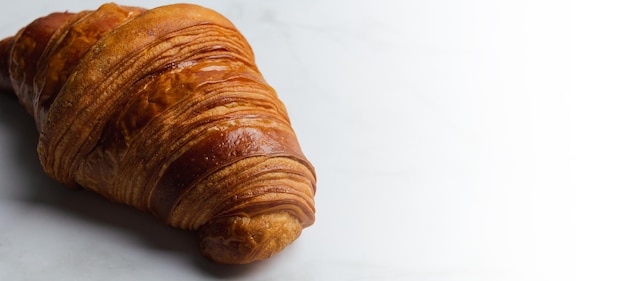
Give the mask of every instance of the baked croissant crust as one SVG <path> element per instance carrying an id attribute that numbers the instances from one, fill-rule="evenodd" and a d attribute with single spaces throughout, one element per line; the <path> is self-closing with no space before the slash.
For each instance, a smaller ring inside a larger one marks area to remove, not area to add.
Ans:
<path id="1" fill-rule="evenodd" d="M 13 91 L 21 104 L 33 117 L 40 135 L 37 150 L 43 168 L 52 177 L 68 186 L 91 190 L 113 201 L 123 203 L 153 214 L 173 227 L 199 231 L 201 253 L 221 263 L 246 263 L 270 257 L 295 240 L 303 229 L 314 222 L 314 197 L 316 182 L 314 169 L 302 152 L 290 123 L 285 107 L 257 69 L 252 50 L 242 35 L 226 18 L 209 9 L 189 4 L 176 4 L 148 10 L 105 3 L 98 10 L 75 13 L 55 13 L 36 20 L 15 35 L 0 42 L 0 89 Z"/>

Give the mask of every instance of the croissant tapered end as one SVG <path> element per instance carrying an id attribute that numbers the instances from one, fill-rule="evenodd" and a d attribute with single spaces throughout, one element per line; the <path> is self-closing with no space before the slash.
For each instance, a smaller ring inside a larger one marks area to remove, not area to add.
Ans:
<path id="1" fill-rule="evenodd" d="M 298 238 L 303 228 L 310 226 L 315 220 L 314 196 L 316 189 L 316 177 L 314 169 L 301 150 L 283 104 L 272 87 L 268 85 L 256 66 L 253 53 L 247 41 L 229 20 L 213 10 L 190 4 L 176 4 L 149 9 L 120 6 L 110 3 L 95 10 L 76 13 L 55 13 L 36 20 L 13 36 L 0 41 L 0 90 L 14 92 L 19 101 L 34 118 L 39 133 L 38 154 L 43 168 L 51 177 L 71 187 L 84 187 L 112 201 L 123 203 L 153 214 L 174 227 L 199 231 L 201 252 L 218 263 L 243 264 L 265 259 L 279 252 Z"/>
<path id="2" fill-rule="evenodd" d="M 8 69 L 9 61 L 9 55 L 14 43 L 14 37 L 9 37 L 0 41 L 0 92 L 12 92 L 12 88 L 11 81 L 9 75 L 9 67 Z"/>
<path id="3" fill-rule="evenodd" d="M 243 264 L 268 258 L 281 251 L 299 237 L 302 230 L 299 220 L 286 212 L 278 212 L 274 213 L 264 214 L 252 217 L 240 216 L 234 216 L 216 219 L 203 226 L 200 230 L 201 250 L 204 255 L 209 257 L 216 262 L 230 264 Z"/>

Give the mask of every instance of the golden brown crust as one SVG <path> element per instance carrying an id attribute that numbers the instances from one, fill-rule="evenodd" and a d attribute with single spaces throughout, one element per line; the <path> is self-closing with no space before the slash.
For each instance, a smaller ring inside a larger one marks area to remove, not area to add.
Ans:
<path id="1" fill-rule="evenodd" d="M 40 18 L 34 21 L 26 27 L 19 31 L 15 37 L 11 51 L 8 55 L 9 62 L 7 64 L 13 89 L 18 98 L 27 111 L 32 115 L 33 111 L 34 96 L 33 81 L 36 74 L 41 57 L 52 36 L 59 27 L 71 22 L 75 14 L 71 13 L 54 13 L 44 17 Z"/>
<path id="2" fill-rule="evenodd" d="M 35 102 L 35 120 L 44 120 L 48 110 L 70 74 L 73 72 L 73 68 L 90 48 L 94 44 L 102 37 L 114 29 L 144 12 L 145 9 L 133 7 L 123 7 L 112 4 L 105 4 L 97 10 L 83 12 L 76 15 L 73 22 L 56 31 L 55 44 L 47 47 L 39 61 L 47 62 L 45 66 L 39 66 L 33 82 L 35 94 L 34 98 Z M 43 124 L 38 124 L 40 128 Z"/>
<path id="3" fill-rule="evenodd" d="M 301 234 L 302 227 L 297 219 L 287 212 L 275 212 L 267 214 L 263 214 L 251 217 L 245 216 L 233 216 L 216 218 L 202 227 L 200 231 L 201 243 L 200 247 L 202 252 L 217 262 L 232 264 L 240 264 L 249 263 L 261 259 L 266 259 L 281 251 Z"/>
<path id="4" fill-rule="evenodd" d="M 150 10 L 106 4 L 95 11 L 54 14 L 36 21 L 15 36 L 0 43 L 0 57 L 11 58 L 6 64 L 14 91 L 35 119 L 40 133 L 38 152 L 44 169 L 54 178 L 68 185 L 92 190 L 114 201 L 121 202 L 152 213 L 173 226 L 188 229 L 200 229 L 202 252 L 216 261 L 227 263 L 247 263 L 273 255 L 297 238 L 303 228 L 314 222 L 315 172 L 300 148 L 283 105 L 257 69 L 252 51 L 244 38 L 228 20 L 212 10 L 189 4 L 170 5 Z M 0 86 L 9 79 L 0 72 Z"/>

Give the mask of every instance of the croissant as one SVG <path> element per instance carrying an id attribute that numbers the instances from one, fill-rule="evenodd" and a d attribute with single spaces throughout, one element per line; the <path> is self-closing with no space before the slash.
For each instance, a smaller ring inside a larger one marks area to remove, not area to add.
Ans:
<path id="1" fill-rule="evenodd" d="M 281 251 L 301 234 L 302 229 L 313 224 L 315 217 L 314 199 L 316 180 L 314 168 L 302 153 L 283 104 L 258 71 L 250 45 L 230 21 L 213 10 L 190 4 L 176 4 L 150 9 L 106 4 L 93 11 L 54 13 L 36 20 L 11 37 L 0 41 L 0 89 L 14 92 L 19 102 L 33 117 L 39 133 L 37 152 L 45 172 L 70 188 L 82 188 L 93 191 L 112 201 L 129 205 L 154 215 L 173 227 L 199 231 L 200 252 L 216 262 L 242 264 L 267 258 Z"/>

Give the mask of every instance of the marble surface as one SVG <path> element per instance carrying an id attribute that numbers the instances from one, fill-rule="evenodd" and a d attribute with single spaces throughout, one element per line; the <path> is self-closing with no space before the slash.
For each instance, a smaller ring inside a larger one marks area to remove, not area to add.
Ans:
<path id="1" fill-rule="evenodd" d="M 263 74 L 285 103 L 304 150 L 318 171 L 317 220 L 292 246 L 272 259 L 246 266 L 224 266 L 213 264 L 199 255 L 194 234 L 169 228 L 152 217 L 102 199 L 86 191 L 72 191 L 49 179 L 41 170 L 35 150 L 37 136 L 32 120 L 9 95 L 0 95 L 0 280 L 617 280 L 624 280 L 623 266 L 626 262 L 625 194 L 626 146 L 624 99 L 626 70 L 623 6 L 607 1 L 473 1 L 448 0 L 440 1 L 193 1 L 227 15 L 250 41 Z M 23 0 L 4 5 L 0 11 L 0 37 L 9 36 L 34 19 L 54 11 L 95 9 L 100 2 L 72 0 L 47 1 Z M 154 7 L 168 1 L 126 1 L 121 4 Z"/>

